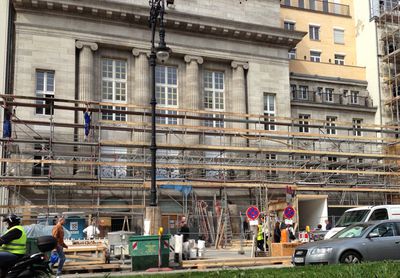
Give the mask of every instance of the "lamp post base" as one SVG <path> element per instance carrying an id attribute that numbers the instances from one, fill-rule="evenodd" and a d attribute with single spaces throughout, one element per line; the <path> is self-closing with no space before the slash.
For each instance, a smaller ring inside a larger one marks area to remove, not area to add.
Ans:
<path id="1" fill-rule="evenodd" d="M 160 226 L 161 228 L 161 212 L 160 207 L 156 206 L 158 207 L 148 206 L 150 207 L 146 207 L 145 214 L 145 221 L 149 221 L 150 223 L 149 235 L 158 235 L 158 230 Z"/>

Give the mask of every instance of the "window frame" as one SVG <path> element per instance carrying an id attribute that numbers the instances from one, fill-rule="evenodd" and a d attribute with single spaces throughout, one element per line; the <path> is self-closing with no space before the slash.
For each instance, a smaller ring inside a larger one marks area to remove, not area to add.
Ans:
<path id="1" fill-rule="evenodd" d="M 345 30 L 341 28 L 333 28 L 333 38 L 334 44 L 338 44 L 343 45 L 345 44 Z M 337 36 L 338 32 L 340 33 L 340 36 Z M 340 40 L 338 41 L 335 39 L 340 38 Z"/>
<path id="2" fill-rule="evenodd" d="M 289 31 L 293 31 L 297 30 L 295 29 L 296 27 L 296 23 L 295 21 L 285 20 L 284 21 L 284 29 Z"/>
<path id="3" fill-rule="evenodd" d="M 117 58 L 101 57 L 101 98 L 103 102 L 113 103 L 118 104 L 127 104 L 128 100 L 128 60 Z M 104 120 L 116 121 L 123 122 L 127 122 L 127 114 L 123 113 L 118 113 L 114 112 L 112 113 L 106 112 L 101 114 L 101 119 Z M 127 111 L 127 107 L 121 106 L 108 105 L 101 107 L 105 109 L 110 109 L 118 111 Z M 119 72 L 119 74 L 123 73 L 125 78 L 117 78 L 117 68 L 124 68 L 124 72 Z M 106 98 L 104 94 L 105 84 L 107 82 L 107 90 L 111 82 L 111 98 L 109 98 L 110 93 L 108 90 L 106 93 Z M 109 64 L 103 64 L 108 61 L 112 61 L 111 68 L 112 77 L 106 76 L 109 71 Z M 117 84 L 124 84 L 124 88 L 120 87 L 118 88 Z M 120 93 L 116 94 L 118 89 L 120 89 Z M 104 71 L 106 65 L 107 71 Z M 119 66 L 116 65 L 120 62 Z M 122 89 L 124 91 L 122 94 Z"/>
<path id="4" fill-rule="evenodd" d="M 334 56 L 334 61 L 336 65 L 345 65 L 345 55 L 343 54 L 339 54 L 335 53 Z"/>
<path id="5" fill-rule="evenodd" d="M 361 137 L 363 134 L 364 133 L 360 130 L 362 127 L 363 119 L 359 118 L 353 118 L 352 121 L 353 132 L 353 136 Z"/>
<path id="6" fill-rule="evenodd" d="M 263 120 L 270 122 L 275 122 L 275 119 L 268 118 L 271 117 L 275 117 L 276 115 L 276 94 L 272 93 L 264 92 L 264 116 L 268 116 L 263 118 L 265 119 Z M 266 130 L 275 131 L 276 129 L 276 125 L 274 124 L 265 123 L 264 125 L 264 129 Z M 273 101 L 272 108 L 274 109 L 271 109 L 271 96 Z"/>
<path id="7" fill-rule="evenodd" d="M 324 101 L 325 102 L 333 103 L 334 101 L 334 89 L 332 88 L 325 88 Z"/>
<path id="8" fill-rule="evenodd" d="M 303 85 L 299 85 L 299 93 L 298 98 L 302 100 L 308 100 L 309 98 L 309 86 Z"/>
<path id="9" fill-rule="evenodd" d="M 214 114 L 211 112 L 224 112 L 226 107 L 225 94 L 225 72 L 221 71 L 213 70 L 203 70 L 203 102 L 204 110 L 211 113 L 207 116 L 212 116 L 212 118 L 219 118 L 222 120 L 204 120 L 203 125 L 210 127 L 215 127 L 224 128 L 225 126 L 224 119 L 224 115 L 218 113 Z M 217 74 L 221 74 L 223 79 L 219 78 L 220 82 L 222 79 L 222 89 L 216 87 Z M 206 87 L 206 74 L 208 74 L 211 73 L 211 87 Z M 217 98 L 220 101 L 217 106 Z M 211 102 L 211 107 L 208 106 Z M 222 103 L 222 108 L 220 107 Z"/>
<path id="10" fill-rule="evenodd" d="M 55 71 L 53 70 L 41 69 L 36 69 L 35 72 L 35 96 L 39 98 L 48 98 L 50 99 L 55 97 Z M 51 116 L 54 115 L 54 108 L 50 106 L 49 108 L 43 107 L 36 107 L 35 111 L 35 115 L 47 116 Z M 43 90 L 38 90 L 38 87 L 39 73 L 43 73 Z M 53 90 L 52 91 L 48 90 L 48 75 L 52 74 L 53 85 L 52 83 Z M 53 102 L 50 100 L 36 100 L 36 104 L 45 104 L 49 105 Z"/>
<path id="11" fill-rule="evenodd" d="M 326 134 L 332 135 L 336 135 L 336 124 L 337 116 L 326 116 Z"/>
<path id="12" fill-rule="evenodd" d="M 174 66 L 162 65 L 157 65 L 156 70 L 156 76 L 159 70 L 164 67 L 164 76 L 163 78 L 165 82 L 158 82 L 156 77 L 156 98 L 159 108 L 179 108 L 179 94 L 178 87 L 179 89 L 178 71 L 178 67 Z M 155 119 L 158 124 L 178 125 L 178 117 L 162 117 L 160 116 Z M 161 109 L 156 111 L 156 113 L 168 115 L 178 115 L 178 112 L 173 110 L 165 110 Z M 172 83 L 168 82 L 172 78 Z M 175 79 L 172 77 L 177 77 Z"/>
<path id="13" fill-rule="evenodd" d="M 299 126 L 299 132 L 304 133 L 310 133 L 309 120 L 311 119 L 311 115 L 309 114 L 299 114 L 299 125 L 303 125 L 301 126 Z"/>
<path id="14" fill-rule="evenodd" d="M 297 58 L 297 49 L 295 48 L 293 48 L 289 50 L 288 53 L 288 59 L 291 59 L 292 60 Z"/>
<path id="15" fill-rule="evenodd" d="M 358 98 L 359 96 L 359 91 L 350 91 L 350 104 L 359 104 Z"/>
<path id="16" fill-rule="evenodd" d="M 319 25 L 309 24 L 309 39 L 313 41 L 320 41 L 320 27 Z"/>
<path id="17" fill-rule="evenodd" d="M 321 56 L 322 52 L 320 51 L 314 50 L 310 50 L 310 61 L 313 62 L 321 62 Z M 317 54 L 319 55 L 316 55 Z"/>

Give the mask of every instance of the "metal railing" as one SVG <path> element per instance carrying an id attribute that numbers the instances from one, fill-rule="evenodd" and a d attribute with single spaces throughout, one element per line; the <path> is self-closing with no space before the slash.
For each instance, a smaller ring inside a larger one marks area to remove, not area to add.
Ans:
<path id="1" fill-rule="evenodd" d="M 319 103 L 337 105 L 341 105 L 362 107 L 373 108 L 373 103 L 371 97 L 361 96 L 356 96 L 346 95 L 336 93 L 320 92 L 310 91 L 296 90 L 291 92 L 291 100 L 298 102 Z"/>
<path id="2" fill-rule="evenodd" d="M 293 7 L 301 9 L 309 10 L 314 11 L 330 14 L 332 14 L 344 16 L 350 16 L 350 10 L 349 5 L 334 3 L 326 1 L 316 0 L 281 0 L 281 6 L 288 7 Z"/>

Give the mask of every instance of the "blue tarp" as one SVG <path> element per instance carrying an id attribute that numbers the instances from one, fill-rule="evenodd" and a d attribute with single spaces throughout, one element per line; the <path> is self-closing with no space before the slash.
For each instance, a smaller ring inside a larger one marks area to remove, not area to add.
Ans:
<path id="1" fill-rule="evenodd" d="M 165 185 L 160 185 L 160 188 L 163 189 L 171 189 L 176 190 L 181 192 L 187 196 L 189 195 L 192 190 L 192 186 L 187 186 L 177 185 L 167 184 Z"/>

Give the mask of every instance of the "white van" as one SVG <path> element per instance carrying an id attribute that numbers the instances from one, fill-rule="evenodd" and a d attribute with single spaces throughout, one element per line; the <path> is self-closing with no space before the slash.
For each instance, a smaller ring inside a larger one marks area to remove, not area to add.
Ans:
<path id="1" fill-rule="evenodd" d="M 336 224 L 335 227 L 328 231 L 324 238 L 324 239 L 328 239 L 335 235 L 338 232 L 344 228 L 352 224 L 359 222 L 365 222 L 378 220 L 393 219 L 400 219 L 400 205 L 381 205 L 377 206 L 368 206 L 355 208 L 347 210 L 345 212 L 340 218 Z"/>

